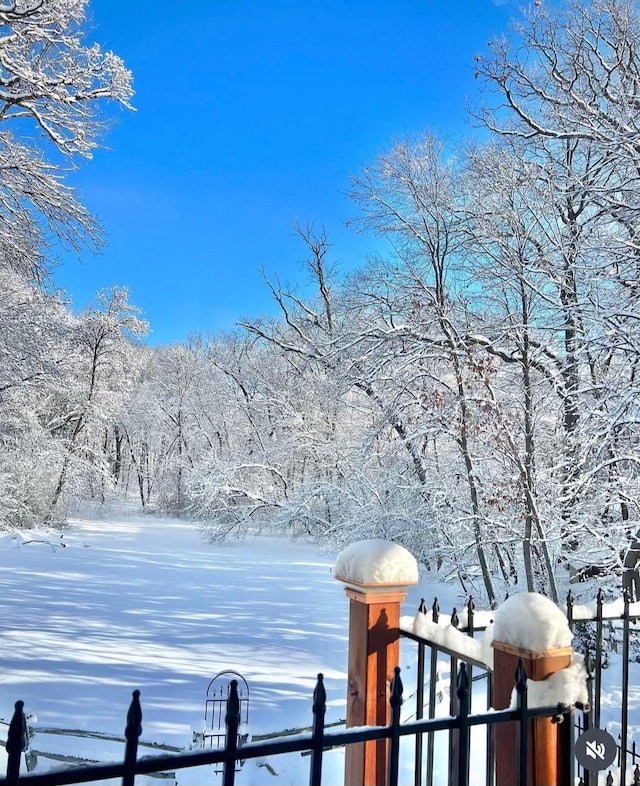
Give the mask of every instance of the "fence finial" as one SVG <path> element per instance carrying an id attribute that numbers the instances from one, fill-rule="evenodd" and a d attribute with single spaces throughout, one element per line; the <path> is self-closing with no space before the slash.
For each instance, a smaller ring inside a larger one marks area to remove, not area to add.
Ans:
<path id="1" fill-rule="evenodd" d="M 124 771 L 122 782 L 122 786 L 133 786 L 135 779 L 135 769 L 137 757 L 138 743 L 139 738 L 142 732 L 142 714 L 140 702 L 140 690 L 134 690 L 132 694 L 132 700 L 127 715 L 127 723 L 125 731 L 126 744 L 125 748 Z"/>
<path id="2" fill-rule="evenodd" d="M 474 627 L 474 614 L 476 606 L 473 596 L 470 596 L 467 605 L 467 631 L 469 636 L 473 637 Z"/>
<path id="3" fill-rule="evenodd" d="M 437 623 L 439 619 L 439 613 L 440 609 L 438 599 L 439 598 L 435 597 L 432 606 L 432 622 Z"/>
<path id="4" fill-rule="evenodd" d="M 394 675 L 391 684 L 391 690 L 390 703 L 392 708 L 399 706 L 403 703 L 403 685 L 400 676 L 401 670 L 399 666 L 394 666 Z"/>
<path id="5" fill-rule="evenodd" d="M 24 702 L 19 700 L 14 704 L 14 713 L 10 723 L 5 747 L 8 753 L 16 752 L 20 753 L 27 749 L 28 741 L 28 734 L 25 716 L 23 710 L 24 706 Z"/>
<path id="6" fill-rule="evenodd" d="M 28 747 L 28 734 L 25 715 L 23 711 L 24 701 L 17 701 L 15 704 L 15 711 L 9 726 L 5 747 L 8 753 L 7 770 L 7 781 L 10 783 L 18 783 L 21 758 L 21 753 Z"/>
<path id="7" fill-rule="evenodd" d="M 458 672 L 456 683 L 456 693 L 461 705 L 467 696 L 469 691 L 469 678 L 466 664 L 461 661 Z"/>
<path id="8" fill-rule="evenodd" d="M 517 691 L 520 695 L 524 693 L 527 689 L 527 675 L 524 667 L 522 658 L 518 658 L 518 661 L 515 674 L 515 686 Z"/>
<path id="9" fill-rule="evenodd" d="M 318 673 L 317 678 L 317 682 L 314 690 L 313 699 L 313 714 L 324 714 L 326 711 L 326 690 L 324 686 L 323 677 L 323 673 Z"/>
<path id="10" fill-rule="evenodd" d="M 451 617 L 451 623 L 450 623 L 454 628 L 458 628 L 459 624 L 459 617 L 457 611 L 458 610 L 454 607 Z"/>
<path id="11" fill-rule="evenodd" d="M 566 600 L 566 613 L 569 626 L 572 626 L 573 622 L 573 610 L 575 598 L 573 591 L 569 589 Z"/>
<path id="12" fill-rule="evenodd" d="M 228 728 L 235 727 L 236 733 L 240 722 L 240 706 L 238 692 L 238 683 L 236 679 L 232 679 L 229 684 L 229 691 L 227 701 L 225 719 L 225 723 Z"/>
<path id="13" fill-rule="evenodd" d="M 419 613 L 426 614 L 427 610 L 424 597 L 423 599 L 422 597 L 421 600 L 418 611 Z"/>
<path id="14" fill-rule="evenodd" d="M 132 700 L 127 715 L 127 722 L 125 732 L 125 737 L 127 740 L 138 739 L 142 732 L 142 714 L 140 702 L 140 690 L 134 690 L 132 694 Z"/>

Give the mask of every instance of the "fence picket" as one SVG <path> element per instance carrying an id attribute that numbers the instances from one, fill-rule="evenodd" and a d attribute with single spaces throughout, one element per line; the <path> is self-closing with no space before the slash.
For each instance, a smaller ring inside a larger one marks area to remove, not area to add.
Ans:
<path id="1" fill-rule="evenodd" d="M 394 669 L 394 676 L 392 680 L 390 700 L 391 708 L 391 731 L 389 747 L 388 774 L 388 786 L 397 786 L 398 782 L 399 764 L 399 748 L 400 712 L 403 699 L 403 685 L 400 676 L 400 668 L 396 666 Z"/>
<path id="2" fill-rule="evenodd" d="M 321 786 L 323 749 L 324 739 L 324 729 L 326 709 L 326 692 L 323 680 L 323 673 L 317 674 L 317 682 L 313 696 L 313 712 L 314 718 L 312 732 L 312 748 L 310 770 L 310 786 Z"/>
<path id="3" fill-rule="evenodd" d="M 470 683 L 466 665 L 463 661 L 460 665 L 457 677 L 456 693 L 458 698 L 459 713 L 458 716 L 459 728 L 458 751 L 457 774 L 457 784 L 468 784 L 469 776 L 469 753 L 470 731 L 468 721 L 468 717 L 470 709 Z"/>
<path id="4" fill-rule="evenodd" d="M 595 728 L 599 728 L 600 724 L 600 715 L 602 680 L 602 657 L 603 635 L 603 612 L 604 594 L 602 588 L 599 588 L 596 598 L 596 642 L 595 665 L 596 669 L 595 678 L 595 698 L 593 723 Z"/>
<path id="5" fill-rule="evenodd" d="M 430 651 L 430 671 L 429 694 L 428 718 L 435 718 L 436 685 L 437 679 L 437 650 L 431 646 Z M 427 740 L 427 763 L 426 782 L 431 783 L 433 778 L 434 762 L 434 750 L 435 742 L 434 733 L 428 735 Z M 438 598 L 434 597 L 432 608 L 432 622 L 439 623 L 440 608 Z"/>
<path id="6" fill-rule="evenodd" d="M 626 586 L 623 590 L 623 600 L 624 604 L 623 619 L 623 642 L 622 665 L 622 695 L 621 718 L 621 751 L 622 765 L 620 771 L 620 786 L 626 786 L 627 751 L 628 737 L 628 706 L 629 684 L 629 645 L 630 633 L 629 629 L 630 619 L 629 615 L 630 597 L 629 589 Z"/>
<path id="7" fill-rule="evenodd" d="M 238 729 L 240 721 L 240 705 L 237 687 L 239 683 L 234 678 L 229 684 L 229 690 L 225 720 L 226 735 L 225 754 L 223 769 L 223 786 L 233 786 L 235 781 L 235 775 L 236 757 L 238 742 Z"/>
<path id="8" fill-rule="evenodd" d="M 517 707 L 519 715 L 519 741 L 517 757 L 518 786 L 527 786 L 528 756 L 528 721 L 527 676 L 523 664 L 522 658 L 519 658 L 515 676 L 517 696 Z"/>
<path id="9" fill-rule="evenodd" d="M 125 732 L 126 745 L 125 748 L 124 769 L 122 781 L 122 786 L 134 786 L 135 776 L 135 767 L 137 759 L 138 740 L 142 732 L 142 712 L 140 702 L 140 690 L 133 690 L 132 699 L 127 715 L 127 722 Z"/>
<path id="10" fill-rule="evenodd" d="M 8 786 L 17 786 L 19 779 L 19 772 L 22 752 L 26 749 L 28 741 L 26 719 L 23 711 L 24 705 L 24 701 L 17 701 L 15 704 L 14 713 L 10 723 L 7 737 L 6 748 L 8 756 L 7 767 L 7 780 Z"/>
<path id="11" fill-rule="evenodd" d="M 425 644 L 421 642 L 418 643 L 417 664 L 416 710 L 416 719 L 421 720 L 424 715 L 424 685 L 425 663 Z M 415 746 L 414 786 L 421 786 L 422 778 L 423 736 L 419 733 L 416 737 Z M 423 597 L 419 607 L 419 613 L 426 615 L 428 611 Z"/>

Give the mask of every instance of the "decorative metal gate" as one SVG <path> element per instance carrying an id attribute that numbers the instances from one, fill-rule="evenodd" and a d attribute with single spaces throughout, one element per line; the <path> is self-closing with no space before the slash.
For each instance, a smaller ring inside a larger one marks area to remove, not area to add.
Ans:
<path id="1" fill-rule="evenodd" d="M 218 749 L 226 747 L 226 727 L 225 718 L 232 680 L 236 682 L 239 705 L 239 717 L 237 746 L 239 747 L 247 742 L 248 736 L 249 702 L 250 697 L 248 683 L 242 675 L 232 670 L 227 670 L 218 673 L 211 679 L 206 690 L 204 714 L 204 727 L 201 740 L 203 748 L 209 747 Z"/>

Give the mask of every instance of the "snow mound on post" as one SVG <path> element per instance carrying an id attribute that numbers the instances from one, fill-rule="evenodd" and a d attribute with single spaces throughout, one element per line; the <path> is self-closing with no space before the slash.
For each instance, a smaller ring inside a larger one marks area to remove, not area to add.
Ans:
<path id="1" fill-rule="evenodd" d="M 418 583 L 418 570 L 417 561 L 409 551 L 401 545 L 380 539 L 370 539 L 353 543 L 338 554 L 334 570 L 336 578 L 346 582 L 364 585 L 408 585 Z"/>
<path id="2" fill-rule="evenodd" d="M 494 630 L 493 639 L 500 642 L 534 652 L 543 652 L 553 649 L 561 649 L 571 646 L 572 634 L 565 614 L 550 600 L 541 594 L 528 592 L 515 595 L 507 599 L 495 612 Z"/>

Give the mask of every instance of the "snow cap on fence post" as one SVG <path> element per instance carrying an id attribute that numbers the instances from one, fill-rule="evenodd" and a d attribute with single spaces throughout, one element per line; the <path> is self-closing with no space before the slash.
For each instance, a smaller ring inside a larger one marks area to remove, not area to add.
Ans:
<path id="1" fill-rule="evenodd" d="M 399 664 L 399 636 L 400 604 L 405 598 L 408 587 L 418 582 L 418 568 L 416 560 L 406 549 L 398 544 L 378 539 L 355 542 L 338 554 L 334 576 L 345 585 L 345 592 L 350 602 L 347 704 L 347 726 L 374 725 L 388 725 L 390 721 L 390 688 L 395 669 Z M 345 785 L 350 786 L 374 786 L 385 782 L 388 757 L 388 740 L 379 740 L 347 746 L 345 757 Z"/>
<path id="2" fill-rule="evenodd" d="M 493 704 L 494 709 L 504 709 L 510 706 L 516 670 L 520 658 L 528 679 L 529 705 L 536 705 L 531 696 L 533 681 L 542 682 L 571 666 L 573 652 L 571 645 L 572 635 L 566 616 L 551 600 L 537 593 L 526 592 L 509 597 L 495 612 L 492 648 L 494 653 Z M 563 771 L 561 757 L 572 754 L 560 744 L 558 726 L 549 717 L 531 720 L 528 745 L 528 786 L 560 786 Z M 495 729 L 496 761 L 496 786 L 512 786 L 517 780 L 516 771 L 517 729 L 515 723 L 497 724 Z M 542 703 L 547 706 L 566 701 L 559 692 Z M 561 685 L 556 677 L 547 686 Z"/>

